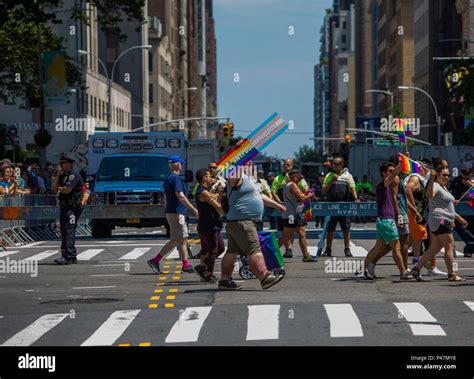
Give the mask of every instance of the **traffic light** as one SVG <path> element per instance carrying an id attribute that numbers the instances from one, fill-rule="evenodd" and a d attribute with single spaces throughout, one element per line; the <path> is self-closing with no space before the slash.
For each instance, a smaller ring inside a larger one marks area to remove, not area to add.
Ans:
<path id="1" fill-rule="evenodd" d="M 229 137 L 232 138 L 233 138 L 234 134 L 234 125 L 233 123 L 229 123 L 228 125 L 229 129 Z"/>
<path id="2" fill-rule="evenodd" d="M 225 138 L 229 138 L 230 134 L 229 135 L 230 130 L 229 125 L 225 124 L 223 127 L 223 137 Z"/>
<path id="3" fill-rule="evenodd" d="M 351 138 L 349 134 L 346 134 L 345 137 L 346 144 L 347 143 L 349 144 L 351 142 Z"/>

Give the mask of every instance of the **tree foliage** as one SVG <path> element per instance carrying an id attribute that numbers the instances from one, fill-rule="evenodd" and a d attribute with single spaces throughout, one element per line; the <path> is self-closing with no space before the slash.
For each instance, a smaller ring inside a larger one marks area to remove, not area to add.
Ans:
<path id="1" fill-rule="evenodd" d="M 299 151 L 295 153 L 295 161 L 298 165 L 299 164 L 303 162 L 321 162 L 325 161 L 325 157 L 323 155 L 316 151 L 314 147 L 311 147 L 307 145 L 304 145 L 299 148 Z"/>
<path id="2" fill-rule="evenodd" d="M 88 24 L 92 21 L 98 21 L 101 29 L 106 35 L 117 35 L 123 42 L 126 38 L 118 25 L 123 21 L 137 21 L 144 22 L 143 15 L 144 0 L 89 0 L 84 3 L 82 9 L 79 1 L 75 2 L 75 7 L 70 9 L 64 9 L 64 0 L 2 0 L 0 4 L 0 101 L 10 105 L 16 105 L 19 99 L 37 99 L 39 95 L 39 75 L 38 38 L 40 38 L 42 51 L 53 51 L 64 50 L 64 39 L 56 35 L 52 26 L 63 22 L 57 17 L 60 12 L 68 15 L 71 20 L 80 20 Z M 66 56 L 66 75 L 67 85 L 71 87 L 79 87 L 81 80 L 80 73 L 70 56 Z M 92 6 L 97 7 L 97 20 L 90 20 L 87 10 Z"/>

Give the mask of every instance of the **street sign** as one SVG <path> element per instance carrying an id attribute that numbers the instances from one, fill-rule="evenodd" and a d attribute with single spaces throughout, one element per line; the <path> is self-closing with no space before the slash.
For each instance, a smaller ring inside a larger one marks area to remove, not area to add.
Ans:
<path id="1" fill-rule="evenodd" d="M 6 139 L 8 140 L 5 140 L 4 145 L 6 146 L 10 146 L 14 144 L 17 145 L 21 144 L 19 143 L 21 142 L 17 139 L 14 141 L 10 139 Z"/>
<path id="2" fill-rule="evenodd" d="M 386 147 L 399 146 L 403 146 L 403 145 L 400 141 L 381 139 L 374 139 L 373 141 L 373 145 L 377 147 Z"/>

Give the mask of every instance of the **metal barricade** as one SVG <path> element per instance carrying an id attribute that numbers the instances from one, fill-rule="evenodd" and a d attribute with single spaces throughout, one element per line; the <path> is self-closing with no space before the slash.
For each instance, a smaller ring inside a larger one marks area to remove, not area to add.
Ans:
<path id="1" fill-rule="evenodd" d="M 19 219 L 0 220 L 0 245 L 2 248 L 19 246 L 38 241 L 56 239 L 60 237 L 59 228 L 56 218 L 46 219 L 27 218 Z M 0 207 L 13 210 L 19 207 L 30 207 L 57 206 L 57 197 L 52 195 L 18 195 L 14 196 L 4 196 L 0 197 Z"/>

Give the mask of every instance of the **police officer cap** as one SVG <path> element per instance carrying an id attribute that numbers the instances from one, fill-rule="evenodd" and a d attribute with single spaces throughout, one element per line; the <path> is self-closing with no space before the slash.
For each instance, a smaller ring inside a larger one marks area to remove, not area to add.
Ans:
<path id="1" fill-rule="evenodd" d="M 72 159 L 68 157 L 63 155 L 63 156 L 60 157 L 59 162 L 60 163 L 74 163 L 76 162 Z"/>

